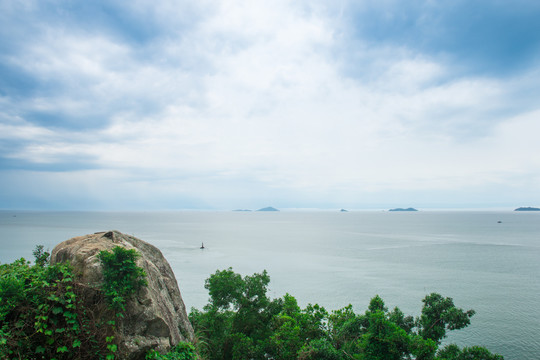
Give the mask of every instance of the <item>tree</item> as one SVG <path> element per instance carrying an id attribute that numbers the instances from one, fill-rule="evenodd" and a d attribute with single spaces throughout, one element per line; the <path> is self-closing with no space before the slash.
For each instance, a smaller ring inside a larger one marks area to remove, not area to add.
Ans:
<path id="1" fill-rule="evenodd" d="M 267 296 L 267 291 L 270 278 L 266 271 L 243 277 L 229 268 L 225 270 L 218 270 L 206 280 L 205 287 L 209 292 L 210 297 L 209 302 L 201 312 L 192 308 L 189 317 L 196 331 L 201 332 L 207 344 L 205 355 L 210 359 L 242 359 L 246 356 L 253 357 L 262 356 L 266 344 L 272 333 L 271 323 L 274 317 L 281 311 L 283 304 L 282 299 L 270 300 Z"/>
<path id="2" fill-rule="evenodd" d="M 433 359 L 436 351 L 436 345 L 431 339 L 424 339 L 410 331 L 410 318 L 403 316 L 402 312 L 396 307 L 392 312 L 388 312 L 383 300 L 377 295 L 371 301 L 364 318 L 365 329 L 360 342 L 360 349 L 366 360 L 399 360 L 414 355 L 417 360 L 428 360 Z M 400 326 L 400 324 L 406 324 L 406 329 Z"/>
<path id="3" fill-rule="evenodd" d="M 360 350 L 358 340 L 365 333 L 364 322 L 364 317 L 354 313 L 352 305 L 350 305 L 338 310 L 334 310 L 329 316 L 328 324 L 329 330 L 329 335 L 335 347 L 341 350 L 345 353 L 350 354 L 358 353 Z"/>
<path id="4" fill-rule="evenodd" d="M 44 251 L 44 246 L 42 245 L 37 245 L 35 249 L 34 249 L 32 253 L 35 258 L 35 264 L 38 266 L 43 267 L 47 264 L 49 260 L 50 254 L 48 251 Z"/>
<path id="5" fill-rule="evenodd" d="M 440 360 L 503 360 L 503 357 L 501 355 L 493 354 L 487 349 L 483 347 L 477 346 L 467 347 L 460 349 L 456 344 L 450 344 L 441 349 L 437 354 L 437 359 Z"/>
<path id="6" fill-rule="evenodd" d="M 292 295 L 287 294 L 281 299 L 270 300 L 267 296 L 267 289 L 270 279 L 266 271 L 243 277 L 230 268 L 211 275 L 205 283 L 211 297 L 203 312 L 192 308 L 190 319 L 197 333 L 203 333 L 208 346 L 203 355 L 208 359 L 254 359 L 307 360 L 312 359 L 335 360 L 353 359 L 372 360 L 502 360 L 502 356 L 491 354 L 486 348 L 474 347 L 461 349 L 456 346 L 448 346 L 439 351 L 436 358 L 437 349 L 448 330 L 459 329 L 469 325 L 473 310 L 465 311 L 455 307 L 452 299 L 433 293 L 424 298 L 421 316 L 415 319 L 406 315 L 397 307 L 389 311 L 382 298 L 378 295 L 372 298 L 364 314 L 356 314 L 351 305 L 329 313 L 322 306 L 309 304 L 303 310 Z"/>
<path id="7" fill-rule="evenodd" d="M 416 322 L 419 329 L 419 334 L 425 339 L 430 339 L 440 344 L 442 339 L 446 336 L 446 330 L 454 330 L 464 328 L 470 324 L 470 318 L 475 314 L 474 310 L 465 311 L 455 307 L 452 298 L 442 296 L 436 293 L 432 293 L 423 299 L 423 306 L 421 315 Z"/>
<path id="8" fill-rule="evenodd" d="M 345 359 L 345 354 L 337 350 L 328 340 L 324 339 L 316 339 L 309 342 L 309 344 L 304 345 L 300 351 L 298 357 L 299 360 L 340 360 Z"/>
<path id="9" fill-rule="evenodd" d="M 224 310 L 233 309 L 237 309 L 244 290 L 245 285 L 241 275 L 233 272 L 232 268 L 220 271 L 218 270 L 205 281 L 205 288 L 209 291 L 210 303 L 206 306 L 209 306 Z"/>
<path id="10" fill-rule="evenodd" d="M 286 294 L 283 299 L 283 305 L 282 310 L 278 315 L 274 317 L 273 333 L 270 338 L 268 351 L 277 358 L 285 360 L 288 359 L 296 359 L 300 350 L 312 340 L 327 340 L 328 336 L 328 330 L 327 326 L 328 312 L 322 307 L 317 304 L 308 304 L 304 310 L 299 307 L 296 300 L 293 296 Z"/>

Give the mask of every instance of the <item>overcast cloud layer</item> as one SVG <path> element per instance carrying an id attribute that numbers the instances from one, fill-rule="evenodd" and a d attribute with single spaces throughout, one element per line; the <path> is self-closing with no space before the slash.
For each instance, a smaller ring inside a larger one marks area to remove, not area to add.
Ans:
<path id="1" fill-rule="evenodd" d="M 270 205 L 286 208 L 470 207 L 540 206 L 540 2 L 535 0 L 497 1 L 264 1 L 0 1 L 0 209 L 215 209 L 256 208 Z"/>

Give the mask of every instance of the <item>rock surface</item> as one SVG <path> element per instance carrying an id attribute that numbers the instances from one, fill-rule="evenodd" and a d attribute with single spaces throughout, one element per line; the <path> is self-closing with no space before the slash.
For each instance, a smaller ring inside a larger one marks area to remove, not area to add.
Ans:
<path id="1" fill-rule="evenodd" d="M 120 340 L 119 349 L 121 358 L 130 359 L 144 359 L 146 352 L 150 349 L 155 349 L 161 352 L 165 352 L 181 341 L 191 341 L 194 335 L 176 279 L 170 266 L 159 249 L 135 237 L 123 234 L 117 231 L 108 231 L 73 238 L 57 245 L 53 250 L 51 256 L 51 263 L 70 261 L 74 269 L 74 273 L 80 275 L 79 281 L 88 285 L 90 289 L 98 289 L 103 279 L 101 265 L 97 257 L 98 253 L 102 250 L 111 250 L 118 245 L 128 249 L 135 249 L 141 255 L 136 264 L 143 268 L 147 275 L 148 286 L 141 289 L 134 298 L 127 302 L 125 317 L 118 326 Z"/>

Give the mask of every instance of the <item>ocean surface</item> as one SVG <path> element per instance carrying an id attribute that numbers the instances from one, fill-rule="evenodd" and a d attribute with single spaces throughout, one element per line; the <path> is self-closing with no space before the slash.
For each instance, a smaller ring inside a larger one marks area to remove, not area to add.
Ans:
<path id="1" fill-rule="evenodd" d="M 452 298 L 458 307 L 477 310 L 468 328 L 451 332 L 446 342 L 454 342 L 461 346 L 482 345 L 510 360 L 540 359 L 540 212 L 464 211 L 429 211 L 407 212 L 359 211 L 344 212 L 324 211 L 235 212 L 180 211 L 175 212 L 36 212 L 0 211 L 0 263 L 7 263 L 21 257 L 33 260 L 32 251 L 39 243 L 51 250 L 57 243 L 75 236 L 113 229 L 136 236 L 160 248 L 174 270 L 186 307 L 202 308 L 209 298 L 203 284 L 205 279 L 217 270 L 230 267 L 244 275 L 267 270 L 271 278 L 270 297 L 280 297 L 287 293 L 294 295 L 302 306 L 316 302 L 330 310 L 352 304 L 358 314 L 364 312 L 371 298 L 378 293 L 390 308 L 397 306 L 408 315 L 419 315 L 424 295 L 435 291 Z M 203 241 L 206 249 L 199 249 Z"/>

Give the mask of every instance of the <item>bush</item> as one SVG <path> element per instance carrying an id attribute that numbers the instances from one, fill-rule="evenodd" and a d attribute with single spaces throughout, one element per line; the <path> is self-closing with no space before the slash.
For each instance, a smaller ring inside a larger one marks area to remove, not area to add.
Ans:
<path id="1" fill-rule="evenodd" d="M 195 349 L 193 345 L 189 343 L 184 342 L 180 342 L 180 343 L 171 349 L 171 351 L 164 355 L 154 350 L 151 350 L 147 353 L 146 358 L 148 360 L 196 360 L 197 358 Z"/>
<path id="2" fill-rule="evenodd" d="M 103 292 L 111 307 L 120 315 L 125 311 L 125 306 L 126 300 L 134 294 L 143 286 L 148 285 L 145 279 L 146 275 L 143 269 L 137 266 L 136 259 L 141 255 L 134 249 L 126 249 L 117 245 L 110 251 L 100 251 L 98 258 L 102 264 L 104 281 L 102 287 Z"/>
<path id="3" fill-rule="evenodd" d="M 104 281 L 102 286 L 103 296 L 94 299 L 97 303 L 85 304 L 83 300 L 88 288 L 75 280 L 70 263 L 60 263 L 48 266 L 49 254 L 39 244 L 33 252 L 35 259 L 34 265 L 22 258 L 10 264 L 0 264 L 0 359 L 115 359 L 118 348 L 115 324 L 110 310 L 98 304 L 107 301 L 111 309 L 119 316 L 123 316 L 125 301 L 146 284 L 144 271 L 134 263 L 139 255 L 136 251 L 117 247 L 111 252 L 102 251 L 98 256 L 103 264 Z M 188 357 L 172 357 L 169 359 L 191 359 Z"/>
<path id="4" fill-rule="evenodd" d="M 43 252 L 43 246 L 38 246 L 34 252 L 36 259 L 35 266 L 22 258 L 10 264 L 0 265 L 0 342 L 0 359 L 93 359 L 106 356 L 105 338 L 108 333 L 98 329 L 99 325 L 93 321 L 81 301 L 83 289 L 81 285 L 75 282 L 70 264 L 66 263 L 47 266 L 49 253 Z"/>

